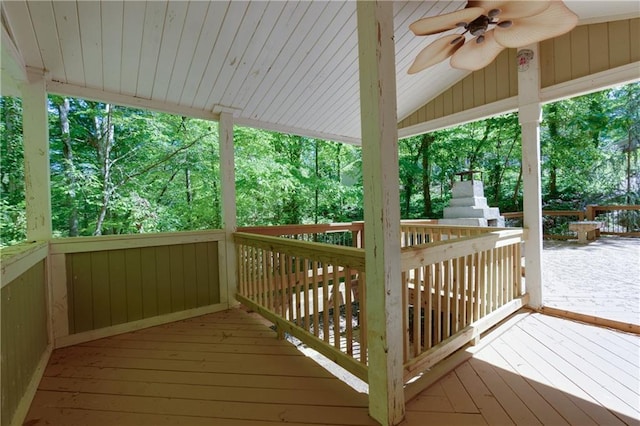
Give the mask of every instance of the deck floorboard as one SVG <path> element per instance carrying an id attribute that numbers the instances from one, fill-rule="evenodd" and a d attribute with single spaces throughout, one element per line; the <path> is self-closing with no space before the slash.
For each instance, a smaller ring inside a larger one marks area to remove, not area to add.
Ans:
<path id="1" fill-rule="evenodd" d="M 308 424 L 339 425 L 371 425 L 376 424 L 368 415 L 368 398 L 342 382 L 299 351 L 289 342 L 277 339 L 276 334 L 258 318 L 236 309 L 124 334 L 56 350 L 52 355 L 26 419 L 26 424 L 93 425 L 193 425 L 208 424 L 233 425 Z"/>
<path id="2" fill-rule="evenodd" d="M 300 352 L 290 342 L 276 339 L 276 334 L 259 319 L 240 310 L 231 310 L 54 350 L 26 419 L 28 425 L 202 425 L 206 424 L 264 426 L 286 423 L 293 425 L 376 425 L 368 415 L 366 394 L 358 393 Z M 511 424 L 640 425 L 640 336 L 629 334 L 522 310 L 518 321 L 507 321 L 474 354 L 408 403 L 404 426 L 441 425 L 506 425 Z"/>
<path id="3" fill-rule="evenodd" d="M 597 425 L 640 425 L 640 336 L 531 312 L 515 324 L 507 324 L 504 329 L 495 331 L 497 337 L 477 351 L 470 358 L 407 404 L 408 424 L 419 425 L 417 418 L 431 419 L 432 414 L 436 416 L 433 424 L 456 424 L 461 417 L 455 416 L 476 409 L 486 424 L 500 424 Z M 451 386 L 452 373 L 460 381 L 462 388 Z M 474 406 L 468 405 L 469 396 Z M 475 421 L 468 417 L 469 424 Z"/>

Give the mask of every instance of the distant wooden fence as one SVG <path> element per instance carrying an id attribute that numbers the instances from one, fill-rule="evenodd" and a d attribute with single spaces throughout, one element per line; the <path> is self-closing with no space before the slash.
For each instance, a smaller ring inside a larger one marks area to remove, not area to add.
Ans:
<path id="1" fill-rule="evenodd" d="M 601 234 L 625 236 L 640 236 L 640 205 L 614 205 L 604 206 L 590 205 L 584 210 L 542 210 L 544 238 L 557 239 L 564 239 L 573 238 L 575 233 L 569 230 L 569 223 L 573 221 L 581 221 L 586 220 L 602 222 Z M 502 213 L 509 226 L 522 227 L 523 212 Z"/>

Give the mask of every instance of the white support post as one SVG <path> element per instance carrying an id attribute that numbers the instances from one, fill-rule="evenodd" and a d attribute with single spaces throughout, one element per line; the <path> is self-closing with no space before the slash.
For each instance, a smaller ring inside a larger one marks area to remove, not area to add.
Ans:
<path id="1" fill-rule="evenodd" d="M 25 183 L 26 212 L 27 222 L 27 241 L 39 240 L 44 242 L 52 237 L 49 147 L 47 102 L 46 84 L 43 73 L 29 70 L 28 74 L 29 80 L 21 85 L 23 112 L 23 132 Z"/>
<path id="2" fill-rule="evenodd" d="M 521 125 L 522 137 L 523 198 L 523 208 L 524 216 L 523 225 L 528 231 L 528 235 L 525 241 L 525 276 L 526 290 L 529 294 L 529 305 L 539 309 L 542 305 L 542 229 L 541 183 L 540 154 L 540 137 L 539 124 L 541 120 L 540 85 L 540 66 L 538 48 L 538 44 L 526 47 L 532 54 L 527 65 L 520 63 L 518 71 L 518 81 L 519 121 Z M 517 57 L 523 57 L 522 62 L 528 61 L 521 49 Z"/>
<path id="3" fill-rule="evenodd" d="M 237 230 L 236 211 L 236 201 L 234 145 L 233 132 L 233 115 L 228 112 L 220 112 L 219 129 L 220 171 L 221 178 L 222 214 L 223 227 L 226 233 L 225 256 L 224 255 L 225 262 L 226 278 L 222 284 L 224 286 L 221 290 L 221 303 L 225 303 L 229 306 L 236 304 L 235 297 L 237 289 L 236 259 L 235 246 L 233 239 L 233 233 Z"/>
<path id="4" fill-rule="evenodd" d="M 358 1 L 357 10 L 363 167 L 366 268 L 366 309 L 369 362 L 369 414 L 384 426 L 398 424 L 404 417 L 405 409 L 403 383 L 403 364 L 400 243 L 399 176 L 397 129 L 396 86 L 393 13 L 393 3 L 384 1 Z"/>

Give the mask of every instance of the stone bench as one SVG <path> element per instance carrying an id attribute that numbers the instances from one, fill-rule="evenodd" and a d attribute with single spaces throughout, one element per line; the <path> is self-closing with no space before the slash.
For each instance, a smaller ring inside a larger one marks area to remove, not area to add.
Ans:
<path id="1" fill-rule="evenodd" d="M 599 234 L 600 227 L 602 226 L 601 222 L 593 221 L 580 221 L 576 222 L 569 222 L 569 230 L 577 232 L 578 240 L 579 243 L 586 243 L 590 240 L 595 240 Z"/>

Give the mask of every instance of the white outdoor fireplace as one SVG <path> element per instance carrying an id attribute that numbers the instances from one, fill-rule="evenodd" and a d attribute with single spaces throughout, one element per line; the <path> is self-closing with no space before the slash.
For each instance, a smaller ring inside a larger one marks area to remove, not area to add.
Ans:
<path id="1" fill-rule="evenodd" d="M 504 217 L 500 215 L 499 208 L 488 206 L 484 193 L 482 180 L 474 180 L 473 177 L 479 171 L 468 171 L 455 174 L 461 177 L 460 181 L 454 182 L 452 192 L 452 197 L 449 207 L 444 208 L 443 218 L 438 221 L 439 224 L 474 226 L 490 226 L 505 227 Z M 462 180 L 468 175 L 469 180 Z"/>

